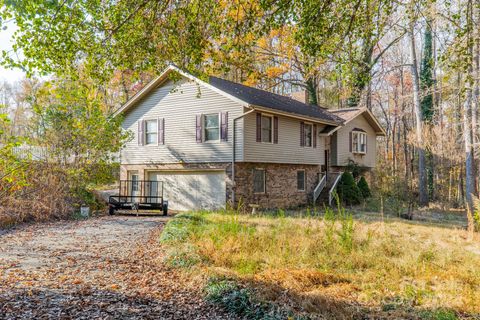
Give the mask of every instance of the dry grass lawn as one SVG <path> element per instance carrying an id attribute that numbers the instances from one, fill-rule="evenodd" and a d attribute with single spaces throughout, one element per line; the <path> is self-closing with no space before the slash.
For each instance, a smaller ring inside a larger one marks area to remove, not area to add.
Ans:
<path id="1" fill-rule="evenodd" d="M 309 316 L 345 318 L 372 317 L 443 319 L 472 318 L 480 315 L 480 243 L 478 235 L 472 240 L 468 239 L 466 231 L 447 225 L 408 221 L 390 218 L 380 222 L 377 215 L 354 215 L 353 220 L 348 213 L 328 212 L 326 216 L 307 215 L 292 217 L 285 216 L 283 212 L 277 215 L 252 216 L 229 213 L 203 213 L 181 214 L 169 223 L 162 238 L 170 253 L 168 261 L 171 265 L 195 270 L 202 269 L 207 274 L 224 275 L 255 289 L 256 294 L 264 301 L 270 301 Z"/>

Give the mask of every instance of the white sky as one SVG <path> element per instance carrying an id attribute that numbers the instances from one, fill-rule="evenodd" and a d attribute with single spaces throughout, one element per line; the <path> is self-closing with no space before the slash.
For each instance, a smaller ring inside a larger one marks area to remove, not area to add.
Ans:
<path id="1" fill-rule="evenodd" d="M 7 29 L 5 30 L 0 29 L 0 52 L 4 50 L 12 50 L 12 43 L 11 39 L 13 34 L 16 29 L 16 25 L 12 22 L 7 24 Z M 6 80 L 11 83 L 12 83 L 21 79 L 26 75 L 22 70 L 18 69 L 13 69 L 13 70 L 2 68 L 4 67 L 0 66 L 0 81 Z"/>

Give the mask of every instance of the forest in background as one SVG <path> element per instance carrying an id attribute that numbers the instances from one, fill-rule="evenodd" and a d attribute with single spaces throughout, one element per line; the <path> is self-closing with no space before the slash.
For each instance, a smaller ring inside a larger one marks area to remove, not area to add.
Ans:
<path id="1" fill-rule="evenodd" d="M 301 90 L 307 90 L 309 103 L 328 108 L 367 107 L 379 118 L 387 132 L 386 138 L 380 141 L 373 185 L 378 196 L 401 210 L 432 205 L 444 208 L 466 208 L 471 231 L 475 225 L 479 181 L 477 173 L 479 162 L 480 27 L 480 3 L 470 0 L 446 1 L 335 0 L 331 1 L 294 0 L 245 0 L 127 1 L 58 0 L 48 1 L 0 1 L 0 27 L 14 21 L 18 29 L 14 35 L 14 50 L 2 53 L 1 62 L 4 66 L 23 69 L 30 78 L 14 84 L 0 84 L 0 206 L 20 211 L 41 204 L 27 199 L 46 199 L 38 210 L 40 216 L 49 212 L 67 213 L 69 207 L 60 203 L 83 202 L 89 185 L 103 183 L 112 179 L 112 156 L 129 137 L 120 131 L 118 122 L 110 119 L 111 113 L 171 63 L 202 78 L 214 75 L 285 95 Z M 25 164 L 36 152 L 20 157 L 18 150 L 27 145 L 35 147 L 49 161 L 37 162 L 35 167 Z M 51 194 L 62 195 L 53 202 Z"/>

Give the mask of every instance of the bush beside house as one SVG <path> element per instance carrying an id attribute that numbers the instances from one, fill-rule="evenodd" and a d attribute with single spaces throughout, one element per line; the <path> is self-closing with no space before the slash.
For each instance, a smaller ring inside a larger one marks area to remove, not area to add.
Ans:
<path id="1" fill-rule="evenodd" d="M 338 184 L 337 189 L 338 196 L 340 201 L 348 205 L 352 205 L 359 204 L 362 200 L 362 194 L 353 177 L 350 172 L 345 172 L 342 176 Z"/>
<path id="2" fill-rule="evenodd" d="M 357 184 L 363 198 L 364 199 L 370 198 L 371 196 L 371 192 L 368 184 L 364 176 L 362 176 L 359 180 Z"/>

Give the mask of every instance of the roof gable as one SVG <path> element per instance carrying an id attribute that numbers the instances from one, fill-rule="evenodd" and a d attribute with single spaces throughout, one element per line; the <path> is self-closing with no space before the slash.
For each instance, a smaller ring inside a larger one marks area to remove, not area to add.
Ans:
<path id="1" fill-rule="evenodd" d="M 309 119 L 337 126 L 342 124 L 343 120 L 339 117 L 319 107 L 309 105 L 287 97 L 251 87 L 246 86 L 233 82 L 215 77 L 210 77 L 209 83 L 203 81 L 188 73 L 184 72 L 173 65 L 166 68 L 162 74 L 154 79 L 117 110 L 114 112 L 114 117 L 129 110 L 139 101 L 153 90 L 166 81 L 171 72 L 175 72 L 186 78 L 212 90 L 228 98 L 237 102 L 246 107 L 257 108 L 255 107 L 266 108 L 272 112 L 280 112 L 290 116 L 305 117 Z"/>
<path id="2" fill-rule="evenodd" d="M 366 120 L 374 130 L 377 136 L 385 136 L 386 132 L 380 124 L 378 120 L 368 108 L 364 107 L 360 108 L 349 108 L 334 110 L 330 111 L 341 118 L 345 121 L 344 125 L 348 123 L 362 114 Z M 336 131 L 339 128 L 335 128 L 335 129 L 329 132 L 329 135 Z"/>
<path id="3" fill-rule="evenodd" d="M 127 102 L 114 112 L 113 116 L 116 116 L 129 110 L 139 101 L 146 96 L 153 90 L 168 80 L 171 72 L 176 72 L 181 76 L 189 80 L 194 81 L 216 92 L 245 106 L 248 104 L 236 98 L 218 89 L 199 79 L 188 73 L 184 72 L 175 66 L 170 65 L 157 77 L 151 81 L 131 98 Z"/>

